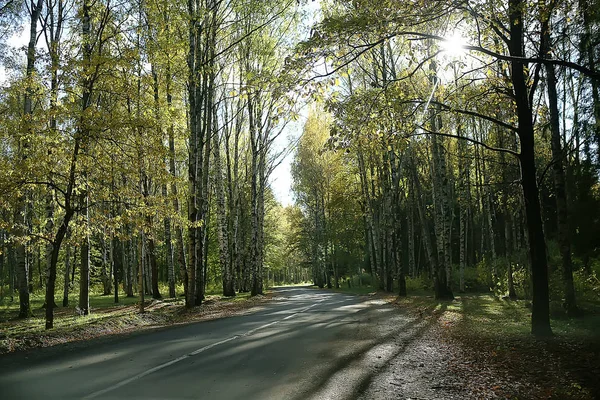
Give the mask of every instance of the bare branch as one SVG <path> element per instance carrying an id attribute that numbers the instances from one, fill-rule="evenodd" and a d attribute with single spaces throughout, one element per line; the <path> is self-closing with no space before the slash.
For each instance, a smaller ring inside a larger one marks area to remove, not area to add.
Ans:
<path id="1" fill-rule="evenodd" d="M 447 133 L 439 132 L 432 131 L 422 126 L 418 127 L 424 131 L 424 133 L 414 133 L 408 136 L 416 136 L 427 135 L 431 134 L 435 135 L 463 140 L 479 145 L 489 150 L 497 152 L 501 152 L 505 153 L 510 154 L 518 158 L 521 156 L 518 152 L 509 149 L 493 147 L 474 139 L 468 137 L 451 134 Z"/>

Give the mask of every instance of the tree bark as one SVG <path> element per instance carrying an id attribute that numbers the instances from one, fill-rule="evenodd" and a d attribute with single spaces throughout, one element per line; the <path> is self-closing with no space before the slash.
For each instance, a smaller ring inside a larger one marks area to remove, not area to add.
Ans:
<path id="1" fill-rule="evenodd" d="M 251 169 L 252 173 L 251 182 L 251 243 L 250 247 L 251 271 L 251 295 L 255 296 L 262 293 L 262 287 L 260 278 L 261 268 L 259 243 L 260 239 L 259 192 L 260 178 L 259 174 L 260 142 L 259 133 L 256 125 L 255 116 L 255 108 L 254 99 L 249 97 L 247 102 L 251 145 Z"/>
<path id="2" fill-rule="evenodd" d="M 189 121 L 189 136 L 188 181 L 189 186 L 188 209 L 188 253 L 186 299 L 186 307 L 190 308 L 195 305 L 197 257 L 197 233 L 198 215 L 197 190 L 199 174 L 198 157 L 199 152 L 198 145 L 198 130 L 200 110 L 200 100 L 197 96 L 199 75 L 199 54 L 200 48 L 199 37 L 199 11 L 194 0 L 188 0 L 188 12 L 190 17 L 189 28 L 189 35 L 188 68 L 189 72 L 188 83 Z"/>
<path id="3" fill-rule="evenodd" d="M 566 181 L 564 165 L 564 156 L 561 143 L 560 126 L 560 119 L 558 107 L 557 80 L 554 67 L 546 63 L 545 67 L 547 80 L 546 85 L 549 104 L 552 160 L 553 164 L 554 188 L 556 198 L 558 238 L 562 262 L 562 270 L 564 290 L 564 301 L 563 306 L 569 316 L 577 315 L 577 309 L 573 279 L 573 265 L 571 255 L 570 232 L 568 220 L 569 215 L 567 201 Z M 546 58 L 551 56 L 550 13 L 542 0 L 539 4 L 540 8 L 542 37 L 540 47 L 541 57 Z"/>
<path id="4" fill-rule="evenodd" d="M 16 261 L 17 277 L 19 292 L 19 318 L 27 318 L 32 315 L 29 296 L 29 289 L 28 285 L 30 273 L 29 269 L 30 265 L 27 261 L 26 246 L 25 238 L 27 229 L 28 213 L 28 204 L 27 206 L 28 191 L 26 188 L 22 188 L 17 201 L 17 205 L 15 210 L 16 236 L 20 238 L 16 246 Z M 26 88 L 24 98 L 24 126 L 23 132 L 25 137 L 20 138 L 19 144 L 21 160 L 25 163 L 28 157 L 29 141 L 33 139 L 28 137 L 33 135 L 31 123 L 33 111 L 33 83 L 32 81 L 35 70 L 36 54 L 35 48 L 37 40 L 37 25 L 43 4 L 43 0 L 38 0 L 35 2 L 31 0 L 30 5 L 30 25 L 29 40 L 27 49 Z"/>
<path id="5" fill-rule="evenodd" d="M 418 215 L 420 221 L 423 244 L 425 249 L 430 268 L 430 275 L 435 279 L 438 268 L 436 259 L 434 253 L 430 235 L 429 224 L 426 217 L 425 208 L 423 201 L 423 194 L 416 167 L 413 154 L 411 154 L 410 166 L 412 183 L 415 193 Z"/>
<path id="6" fill-rule="evenodd" d="M 217 208 L 217 235 L 219 246 L 219 258 L 221 267 L 223 296 L 236 296 L 233 275 L 231 268 L 229 253 L 229 243 L 227 231 L 227 217 L 224 184 L 220 150 L 219 138 L 217 132 L 213 136 L 214 143 L 213 146 L 214 155 L 215 185 Z M 216 113 L 214 113 L 215 117 L 216 120 Z"/>
<path id="7" fill-rule="evenodd" d="M 53 329 L 53 309 L 55 306 L 54 298 L 58 258 L 61 245 L 68 229 L 68 226 L 74 213 L 73 209 L 67 209 L 52 244 L 52 250 L 47 282 L 45 299 L 46 307 L 46 312 L 45 329 Z M 63 307 L 65 305 L 63 299 Z"/>
<path id="8" fill-rule="evenodd" d="M 122 244 L 116 236 L 111 232 L 111 260 L 113 275 L 114 301 L 115 305 L 119 303 L 119 272 L 123 271 L 122 256 Z"/>
<path id="9" fill-rule="evenodd" d="M 80 289 L 78 306 L 81 314 L 84 315 L 88 315 L 90 311 L 89 308 L 89 290 L 90 268 L 90 250 L 89 223 L 89 219 L 88 198 L 87 193 L 84 193 L 80 199 L 83 206 L 83 210 L 82 214 L 84 219 L 84 223 L 87 231 L 81 245 L 80 270 Z"/>
<path id="10" fill-rule="evenodd" d="M 470 204 L 468 200 L 468 186 L 470 183 L 468 162 L 467 159 L 467 149 L 465 140 L 458 140 L 459 156 L 459 175 L 460 195 L 459 208 L 460 206 L 459 225 L 459 264 L 459 289 L 463 294 L 465 291 L 465 280 L 464 273 L 467 264 L 468 226 L 468 215 Z M 460 124 L 457 129 L 458 136 L 462 136 L 462 127 Z"/>
<path id="11" fill-rule="evenodd" d="M 175 285 L 175 277 L 174 254 L 172 241 L 171 228 L 171 219 L 167 217 L 163 220 L 165 236 L 165 240 L 167 271 L 169 291 L 169 298 L 176 298 Z M 162 188 L 163 195 L 165 198 L 168 196 L 166 183 Z"/>
<path id="12" fill-rule="evenodd" d="M 532 118 L 532 111 L 530 106 L 526 78 L 526 64 L 516 59 L 511 62 L 511 78 L 517 110 L 518 126 L 518 131 L 521 147 L 520 159 L 523 193 L 525 205 L 530 256 L 531 261 L 533 301 L 532 308 L 532 334 L 539 336 L 552 335 L 549 316 L 549 303 L 548 270 L 545 237 L 543 230 L 536 174 L 534 132 Z M 510 54 L 514 57 L 524 57 L 523 11 L 525 5 L 523 0 L 509 0 L 508 4 L 510 28 Z"/>
<path id="13" fill-rule="evenodd" d="M 449 272 L 451 268 L 451 256 L 449 247 L 450 239 L 450 230 L 449 221 L 450 219 L 448 201 L 448 184 L 446 162 L 443 154 L 445 150 L 442 142 L 442 138 L 435 134 L 431 135 L 433 188 L 435 215 L 435 229 L 437 256 L 437 269 L 435 272 L 434 281 L 435 297 L 442 300 L 453 299 L 454 297 L 449 285 Z M 438 132 L 441 128 L 441 118 L 438 110 L 430 109 L 430 122 L 432 132 Z M 430 68 L 434 75 L 433 79 L 434 89 L 437 84 L 437 67 L 435 61 L 431 61 Z"/>
<path id="14" fill-rule="evenodd" d="M 68 307 L 69 299 L 69 295 L 70 277 L 69 279 L 71 264 L 70 266 L 71 246 L 67 246 L 65 253 L 65 266 L 63 288 L 63 299 L 62 303 L 63 307 Z"/>

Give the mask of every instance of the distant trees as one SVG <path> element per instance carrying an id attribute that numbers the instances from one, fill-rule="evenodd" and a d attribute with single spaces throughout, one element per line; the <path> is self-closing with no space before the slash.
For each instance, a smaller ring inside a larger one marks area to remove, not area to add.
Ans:
<path id="1" fill-rule="evenodd" d="M 313 109 L 310 113 L 296 151 L 292 166 L 293 188 L 299 213 L 291 210 L 288 218 L 296 233 L 289 232 L 296 236 L 296 244 L 312 267 L 312 277 L 315 284 L 320 287 L 339 287 L 341 276 L 361 271 L 361 253 L 360 244 L 362 237 L 361 231 L 364 227 L 358 199 L 354 195 L 360 184 L 356 174 L 356 162 L 342 153 L 328 151 L 329 127 L 330 122 L 322 110 Z"/>
<path id="2" fill-rule="evenodd" d="M 578 195 L 565 193 L 562 175 L 584 157 L 591 164 L 598 162 L 584 144 L 597 141 L 592 130 L 578 121 L 595 118 L 592 106 L 583 112 L 584 99 L 576 94 L 578 90 L 595 92 L 598 77 L 592 53 L 586 61 L 575 55 L 588 39 L 585 21 L 591 22 L 588 12 L 569 3 L 540 4 L 533 6 L 518 0 L 505 3 L 458 4 L 450 2 L 425 2 L 417 8 L 411 3 L 380 2 L 376 4 L 328 2 L 322 20 L 313 27 L 311 38 L 298 45 L 298 57 L 289 68 L 304 70 L 324 60 L 327 71 L 309 79 L 319 84 L 340 78 L 343 85 L 332 90 L 328 105 L 333 115 L 331 134 L 338 148 L 357 155 L 361 180 L 367 183 L 359 193 L 365 205 L 366 239 L 371 268 L 378 278 L 380 288 L 391 290 L 389 270 L 395 271 L 403 294 L 402 273 L 410 272 L 415 255 L 402 256 L 404 261 L 395 265 L 389 252 L 403 232 L 414 237 L 402 239 L 406 244 L 395 248 L 420 252 L 428 262 L 437 298 L 452 298 L 453 264 L 459 264 L 459 289 L 465 289 L 464 268 L 484 261 L 490 268 L 490 287 L 509 285 L 508 293 L 514 297 L 515 254 L 526 240 L 530 261 L 533 334 L 549 335 L 549 272 L 546 236 L 558 239 L 561 249 L 564 304 L 569 314 L 576 310 L 568 237 L 587 224 L 581 220 L 568 227 L 567 196 L 576 204 Z M 584 30 L 567 31 L 566 21 L 583 17 Z M 498 257 L 504 253 L 508 270 L 500 267 Z M 545 178 L 550 169 L 555 183 L 549 186 Z M 405 199 L 396 197 L 398 184 L 406 194 Z M 514 183 L 521 183 L 521 193 L 512 189 Z M 372 150 L 365 154 L 365 139 Z M 460 35 L 461 47 L 452 42 Z M 415 215 L 422 229 L 415 229 Z M 421 244 L 415 249 L 415 235 Z M 593 95 L 588 104 L 595 104 Z"/>
<path id="3" fill-rule="evenodd" d="M 10 253 L 8 267 L 0 272 L 12 286 L 18 276 L 23 318 L 31 315 L 29 300 L 33 265 L 39 264 L 39 280 L 46 293 L 46 328 L 52 328 L 57 276 L 64 277 L 63 306 L 69 303 L 69 291 L 79 282 L 79 313 L 89 314 L 89 290 L 97 282 L 105 295 L 140 295 L 142 308 L 145 295 L 162 298 L 161 282 L 167 282 L 169 297 L 177 295 L 177 282 L 182 283 L 188 307 L 202 303 L 209 280 L 209 252 L 217 251 L 224 294 L 230 296 L 239 291 L 263 292 L 265 193 L 269 191 L 268 178 L 280 156 L 272 145 L 294 113 L 295 105 L 287 91 L 291 81 L 281 70 L 297 26 L 295 1 L 252 2 L 194 1 L 184 5 L 174 2 L 76 2 L 57 0 L 30 3 L 28 22 L 31 32 L 26 67 L 19 57 L 1 59 L 8 75 L 0 93 L 2 157 L 0 184 L 6 196 L 2 203 L 3 252 Z M 0 39 L 5 40 L 19 16 L 17 7 L 3 7 L 0 21 L 8 27 Z M 214 249 L 209 245 L 214 239 L 219 245 Z"/>

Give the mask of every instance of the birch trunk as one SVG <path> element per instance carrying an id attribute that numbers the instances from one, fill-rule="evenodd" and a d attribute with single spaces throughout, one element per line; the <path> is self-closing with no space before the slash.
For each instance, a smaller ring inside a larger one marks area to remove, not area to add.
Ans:
<path id="1" fill-rule="evenodd" d="M 27 251 L 25 237 L 27 235 L 28 207 L 27 201 L 29 196 L 27 188 L 21 188 L 15 209 L 15 235 L 20 238 L 16 245 L 16 261 L 17 279 L 19 291 L 19 318 L 29 318 L 32 314 L 29 296 L 29 289 L 28 285 L 30 273 L 30 265 L 27 261 Z M 31 0 L 30 5 L 30 25 L 29 40 L 27 49 L 26 86 L 24 97 L 24 119 L 23 134 L 27 137 L 19 139 L 19 148 L 21 160 L 25 164 L 28 158 L 29 140 L 28 136 L 33 135 L 33 128 L 30 126 L 33 112 L 33 77 L 35 72 L 37 32 L 37 24 L 43 5 L 43 0 L 38 0 L 35 2 Z"/>
<path id="2" fill-rule="evenodd" d="M 223 296 L 235 296 L 235 288 L 233 276 L 231 269 L 229 250 L 229 244 L 227 230 L 227 217 L 223 176 L 221 161 L 220 147 L 218 134 L 216 132 L 213 137 L 214 166 L 215 174 L 215 185 L 217 208 L 217 234 L 219 246 L 219 258 L 221 267 Z"/>
<path id="3" fill-rule="evenodd" d="M 111 286 L 111 268 L 108 262 L 108 257 L 107 253 L 109 252 L 104 235 L 103 235 L 101 240 L 102 242 L 102 258 L 101 275 L 101 279 L 103 287 L 103 296 L 110 295 L 112 287 Z"/>
<path id="4" fill-rule="evenodd" d="M 414 190 L 413 185 L 411 185 L 409 191 L 409 205 L 407 215 L 407 229 L 408 253 L 409 275 L 414 279 L 417 275 L 417 267 L 415 263 L 415 234 L 416 236 L 414 221 L 414 207 L 415 209 Z"/>
<path id="5" fill-rule="evenodd" d="M 171 183 L 170 188 L 172 199 L 173 213 L 179 217 L 181 214 L 181 209 L 179 201 L 179 194 L 177 182 L 177 173 L 175 159 L 176 159 L 175 140 L 175 131 L 173 123 L 170 119 L 167 130 L 169 153 L 169 172 L 171 176 Z M 187 300 L 187 294 L 188 280 L 184 241 L 184 230 L 181 223 L 177 222 L 174 226 L 175 234 L 175 249 L 171 248 L 171 259 L 175 260 L 175 252 L 180 276 L 184 289 L 184 295 Z M 166 93 L 167 107 L 169 110 L 173 107 L 172 94 L 172 81 L 170 60 L 168 60 L 166 68 Z M 173 292 L 173 297 L 177 294 Z"/>
<path id="6" fill-rule="evenodd" d="M 466 267 L 467 261 L 468 214 L 469 207 L 468 196 L 469 174 L 467 158 L 467 148 L 465 140 L 458 140 L 459 152 L 459 156 L 460 160 L 459 165 L 459 172 L 460 198 L 459 205 L 460 209 L 459 224 L 460 224 L 459 231 L 459 244 L 460 248 L 459 251 L 460 255 L 459 288 L 460 292 L 465 292 L 465 287 L 464 272 Z M 457 134 L 460 136 L 462 131 L 460 124 L 459 126 Z"/>
<path id="7" fill-rule="evenodd" d="M 70 277 L 69 279 L 71 264 L 70 266 L 71 246 L 67 245 L 65 252 L 65 266 L 63 286 L 63 299 L 62 303 L 63 307 L 68 307 L 69 301 L 69 295 Z"/>
<path id="8" fill-rule="evenodd" d="M 199 116 L 201 111 L 200 100 L 197 95 L 199 91 L 198 85 L 200 64 L 199 60 L 200 45 L 199 41 L 200 17 L 195 0 L 188 0 L 188 12 L 190 17 L 189 28 L 189 47 L 187 60 L 189 73 L 188 80 L 189 126 L 188 181 L 189 188 L 188 203 L 188 250 L 189 258 L 187 266 L 186 307 L 190 308 L 195 305 L 197 257 L 197 239 L 198 209 L 197 190 L 199 174 L 198 168 L 199 148 L 198 144 L 199 138 Z"/>
<path id="9" fill-rule="evenodd" d="M 380 255 L 380 246 L 373 213 L 372 202 L 366 170 L 365 160 L 361 150 L 359 148 L 358 155 L 359 171 L 361 179 L 363 195 L 365 200 L 365 217 L 367 221 L 368 230 L 371 247 L 371 254 L 372 272 L 373 274 L 378 273 L 380 278 L 380 288 L 383 289 L 381 283 L 382 271 Z"/>
<path id="10" fill-rule="evenodd" d="M 132 238 L 127 241 L 128 246 L 123 252 L 124 264 L 123 264 L 126 268 L 124 281 L 127 281 L 123 284 L 125 285 L 126 297 L 130 298 L 134 297 L 133 278 L 134 276 L 133 265 L 136 259 L 135 256 L 135 251 L 133 242 Z M 130 235 L 132 230 L 127 226 L 127 234 Z"/>
<path id="11" fill-rule="evenodd" d="M 167 217 L 163 219 L 165 240 L 167 270 L 169 291 L 169 298 L 176 298 L 175 283 L 175 275 L 174 256 L 172 240 L 171 229 L 171 219 Z M 163 197 L 167 198 L 168 195 L 166 183 L 162 189 Z"/>
<path id="12" fill-rule="evenodd" d="M 115 304 L 119 303 L 119 274 L 123 271 L 122 256 L 122 242 L 117 238 L 113 232 L 111 235 L 111 261 L 113 273 L 114 302 Z"/>
<path id="13" fill-rule="evenodd" d="M 448 212 L 447 197 L 447 182 L 445 161 L 442 153 L 444 150 L 441 139 L 437 134 L 431 135 L 432 157 L 432 166 L 433 186 L 435 217 L 434 224 L 436 240 L 437 258 L 437 267 L 434 278 L 434 285 L 437 299 L 452 299 L 453 295 L 449 287 L 448 276 L 448 269 L 451 268 L 447 246 L 449 242 Z M 437 115 L 432 110 L 431 115 L 432 132 L 437 132 L 439 128 L 438 119 Z"/>
<path id="14" fill-rule="evenodd" d="M 89 315 L 89 290 L 90 268 L 90 248 L 89 225 L 89 200 L 86 192 L 81 198 L 81 202 L 83 206 L 83 210 L 82 214 L 86 231 L 81 247 L 80 268 L 79 303 L 78 301 L 79 312 L 83 315 Z"/>
<path id="15" fill-rule="evenodd" d="M 547 81 L 546 85 L 549 103 L 551 140 L 551 148 L 553 161 L 554 189 L 556 198 L 557 212 L 558 239 L 562 262 L 564 300 L 563 305 L 568 315 L 576 315 L 578 311 L 573 280 L 573 262 L 572 264 L 570 233 L 568 220 L 569 214 L 568 209 L 563 149 L 561 144 L 560 123 L 560 117 L 558 107 L 557 80 L 553 65 L 545 65 Z M 542 17 L 541 57 L 550 57 L 551 44 L 549 16 L 543 1 L 539 3 Z"/>
<path id="16" fill-rule="evenodd" d="M 259 274 L 259 222 L 259 165 L 259 145 L 260 137 L 259 139 L 256 124 L 255 105 L 253 96 L 249 96 L 247 103 L 248 111 L 251 146 L 251 190 L 250 194 L 251 200 L 251 230 L 250 251 L 251 295 L 255 296 L 262 293 L 262 288 L 260 287 Z"/>
<path id="17" fill-rule="evenodd" d="M 422 239 L 430 268 L 430 276 L 435 279 L 437 268 L 438 270 L 437 263 L 434 253 L 430 235 L 429 224 L 426 216 L 422 190 L 418 175 L 414 161 L 414 155 L 411 154 L 410 166 L 412 182 L 414 189 L 416 199 L 418 215 L 421 228 Z"/>

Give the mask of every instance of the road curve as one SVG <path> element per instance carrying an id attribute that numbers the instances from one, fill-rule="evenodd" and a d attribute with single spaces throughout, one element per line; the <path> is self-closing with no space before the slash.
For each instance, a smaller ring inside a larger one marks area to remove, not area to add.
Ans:
<path id="1" fill-rule="evenodd" d="M 268 303 L 256 313 L 181 326 L 113 341 L 47 357 L 29 357 L 25 354 L 13 354 L 0 358 L 0 398 L 5 399 L 129 399 L 208 399 L 212 400 L 225 399 L 344 399 L 363 398 L 380 371 L 412 342 L 418 339 L 427 328 L 426 323 L 412 318 L 377 300 L 306 288 L 288 287 L 276 289 L 277 300 Z M 380 398 L 399 398 L 390 392 L 372 396 Z M 51 351 L 51 349 L 40 349 L 35 352 Z"/>

